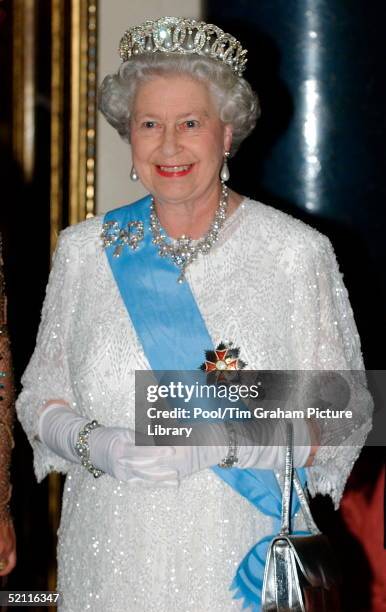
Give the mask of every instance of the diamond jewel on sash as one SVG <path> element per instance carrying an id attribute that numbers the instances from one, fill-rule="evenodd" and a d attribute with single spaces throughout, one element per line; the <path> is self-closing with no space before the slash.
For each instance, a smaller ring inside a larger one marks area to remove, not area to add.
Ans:
<path id="1" fill-rule="evenodd" d="M 118 222 L 113 220 L 104 223 L 102 227 L 101 239 L 103 248 L 107 248 L 111 246 L 115 245 L 113 256 L 118 258 L 121 254 L 125 245 L 132 250 L 137 250 L 139 243 L 144 239 L 144 225 L 142 221 L 134 221 L 128 222 L 126 228 L 121 228 Z"/>

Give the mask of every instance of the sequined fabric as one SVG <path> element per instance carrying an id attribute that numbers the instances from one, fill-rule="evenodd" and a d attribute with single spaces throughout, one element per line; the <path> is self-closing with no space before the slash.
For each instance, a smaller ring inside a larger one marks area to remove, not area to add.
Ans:
<path id="1" fill-rule="evenodd" d="M 123 484 L 105 475 L 96 481 L 83 467 L 61 460 L 36 440 L 37 409 L 49 398 L 64 398 L 82 415 L 106 425 L 134 427 L 134 370 L 148 368 L 148 363 L 134 333 L 99 241 L 103 218 L 95 218 L 67 229 L 61 235 L 50 278 L 36 349 L 23 378 L 24 389 L 17 402 L 18 415 L 33 446 L 36 476 L 40 481 L 51 469 L 67 473 L 58 545 L 59 589 L 65 594 L 61 612 L 107 611 L 154 612 L 224 612 L 241 609 L 240 601 L 233 600 L 229 588 L 240 560 L 259 539 L 273 532 L 271 521 L 207 469 L 185 480 L 178 489 Z M 232 340 L 250 369 L 363 368 L 360 345 L 346 291 L 328 240 L 302 223 L 260 203 L 246 200 L 226 222 L 209 256 L 200 256 L 188 269 L 187 276 L 215 345 Z M 352 441 L 355 447 L 341 447 L 319 452 L 309 474 L 311 492 L 329 493 L 337 505 L 347 477 L 369 426 L 366 403 L 356 422 Z"/>

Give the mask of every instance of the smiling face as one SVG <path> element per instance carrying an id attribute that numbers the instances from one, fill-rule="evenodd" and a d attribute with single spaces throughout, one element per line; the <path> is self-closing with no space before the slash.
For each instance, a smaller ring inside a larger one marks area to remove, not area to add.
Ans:
<path id="1" fill-rule="evenodd" d="M 204 198 L 218 197 L 220 185 L 219 174 L 223 159 L 224 152 L 230 149 L 232 137 L 232 126 L 223 124 L 207 87 L 203 82 L 186 77 L 173 75 L 168 77 L 157 76 L 139 86 L 135 96 L 130 125 L 130 133 L 133 159 L 133 163 L 141 181 L 158 202 L 167 203 L 193 203 Z"/>

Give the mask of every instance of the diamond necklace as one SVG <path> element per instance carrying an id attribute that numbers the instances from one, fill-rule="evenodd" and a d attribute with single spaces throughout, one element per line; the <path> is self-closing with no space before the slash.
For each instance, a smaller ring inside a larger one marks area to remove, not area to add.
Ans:
<path id="1" fill-rule="evenodd" d="M 221 197 L 213 220 L 207 232 L 199 241 L 194 241 L 189 237 L 183 234 L 179 239 L 169 242 L 160 223 L 155 206 L 154 199 L 152 199 L 150 210 L 150 229 L 153 237 L 151 242 L 159 248 L 158 253 L 161 257 L 168 257 L 181 270 L 177 282 L 181 283 L 185 281 L 185 274 L 187 266 L 196 259 L 199 253 L 206 255 L 210 250 L 218 238 L 219 232 L 225 221 L 228 202 L 228 188 L 222 181 Z"/>

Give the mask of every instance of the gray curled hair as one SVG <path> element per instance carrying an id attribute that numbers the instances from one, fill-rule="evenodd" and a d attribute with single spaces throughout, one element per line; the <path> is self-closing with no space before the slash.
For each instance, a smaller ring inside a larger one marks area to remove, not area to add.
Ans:
<path id="1" fill-rule="evenodd" d="M 209 58 L 196 55 L 177 55 L 158 53 L 146 53 L 133 58 L 123 63 L 115 74 L 107 75 L 100 86 L 98 94 L 98 107 L 109 122 L 118 132 L 125 141 L 130 142 L 130 116 L 137 87 L 142 82 L 147 81 L 156 76 L 163 76 L 171 74 L 185 76 L 205 82 L 209 89 L 217 106 L 220 118 L 224 123 L 231 124 L 233 128 L 233 137 L 231 151 L 232 155 L 236 152 L 242 142 L 252 131 L 260 114 L 260 107 L 258 98 L 247 81 L 241 77 L 237 76 L 226 64 Z"/>

